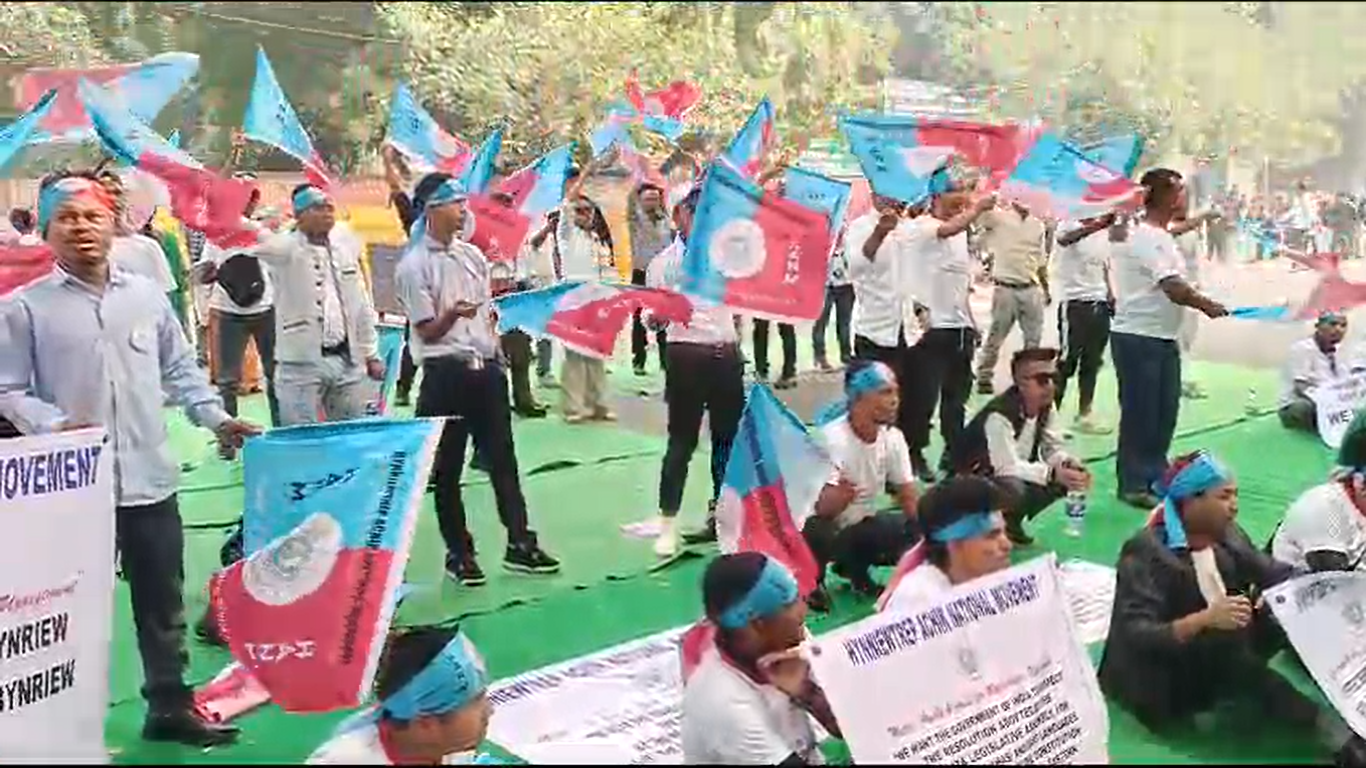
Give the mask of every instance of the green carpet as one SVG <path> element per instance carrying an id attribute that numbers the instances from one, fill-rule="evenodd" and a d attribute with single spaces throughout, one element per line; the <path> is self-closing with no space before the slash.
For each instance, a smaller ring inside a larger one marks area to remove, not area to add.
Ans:
<path id="1" fill-rule="evenodd" d="M 551 419 L 518 423 L 518 448 L 532 520 L 547 548 L 564 559 L 564 573 L 543 579 L 505 575 L 496 569 L 504 539 L 484 476 L 472 472 L 465 497 L 490 583 L 480 590 L 460 590 L 441 579 L 441 543 L 432 512 L 423 511 L 408 579 L 423 586 L 400 611 L 399 623 L 426 622 L 461 616 L 497 678 L 560 661 L 691 621 L 698 613 L 698 585 L 706 558 L 684 556 L 666 568 L 656 568 L 648 543 L 623 537 L 618 526 L 653 514 L 663 437 L 640 436 L 615 427 L 570 427 Z M 1190 368 L 1211 397 L 1184 403 L 1176 451 L 1211 448 L 1240 473 L 1240 520 L 1256 540 L 1268 536 L 1285 507 L 1300 491 L 1321 480 L 1330 466 L 1330 452 L 1311 437 L 1285 434 L 1273 417 L 1247 418 L 1248 389 L 1255 386 L 1257 404 L 1265 409 L 1274 402 L 1275 374 L 1199 363 Z M 270 705 L 242 719 L 243 739 L 236 747 L 209 752 L 146 744 L 137 737 L 143 709 L 136 695 L 140 676 L 126 594 L 119 588 L 107 739 L 117 763 L 140 764 L 296 762 L 325 739 L 343 713 L 309 716 L 285 715 Z M 1264 723 L 1216 722 L 1201 729 L 1157 736 L 1111 707 L 1111 751 L 1115 763 L 1258 763 L 1323 761 L 1325 754 L 1306 735 L 1283 733 Z M 1053 548 L 1063 560 L 1074 556 L 1111 565 L 1123 541 L 1143 522 L 1144 514 L 1114 502 L 1113 435 L 1076 437 L 1070 450 L 1091 460 L 1098 480 L 1082 539 L 1064 537 L 1061 515 L 1048 514 L 1033 525 L 1039 544 L 1016 555 L 1023 559 Z M 187 534 L 187 594 L 194 619 L 203 605 L 203 584 L 216 563 L 222 531 L 193 531 Z M 241 489 L 211 489 L 186 492 L 182 500 L 187 521 L 230 520 L 240 505 Z M 217 471 L 222 483 L 231 482 L 233 470 L 210 453 L 201 434 L 178 422 L 172 430 L 178 449 L 198 448 L 201 465 L 192 474 Z M 835 612 L 811 621 L 816 633 L 866 616 L 868 607 L 837 590 Z M 685 515 L 699 515 L 708 491 L 706 457 L 701 450 L 693 465 Z M 194 678 L 202 681 L 227 663 L 226 653 L 197 646 L 191 649 Z M 1097 415 L 1114 420 L 1113 379 L 1103 375 Z M 568 455 L 591 463 L 532 473 L 533 467 L 550 467 Z"/>

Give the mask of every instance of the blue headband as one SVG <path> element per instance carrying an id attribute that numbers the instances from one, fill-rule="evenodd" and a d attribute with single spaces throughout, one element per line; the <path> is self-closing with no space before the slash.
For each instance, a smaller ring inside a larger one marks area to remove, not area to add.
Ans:
<path id="1" fill-rule="evenodd" d="M 455 179 L 447 179 L 428 195 L 424 204 L 424 210 L 451 203 L 465 200 L 468 195 L 463 185 Z"/>
<path id="2" fill-rule="evenodd" d="M 102 185 L 95 181 L 84 177 L 67 177 L 54 182 L 42 188 L 38 200 L 37 225 L 39 233 L 45 233 L 50 220 L 65 202 L 82 194 L 88 193 L 109 205 L 109 194 Z"/>
<path id="3" fill-rule="evenodd" d="M 396 693 L 380 703 L 377 712 L 382 712 L 399 721 L 410 721 L 423 716 L 443 715 L 454 711 L 470 703 L 486 690 L 489 680 L 482 658 L 464 634 L 459 632 L 426 667 Z"/>
<path id="4" fill-rule="evenodd" d="M 815 424 L 820 427 L 836 420 L 847 414 L 850 406 L 864 396 L 886 387 L 895 385 L 895 377 L 891 369 L 884 363 L 875 362 L 860 369 L 846 380 L 844 397 L 821 408 L 816 415 Z"/>
<path id="5" fill-rule="evenodd" d="M 1163 521 L 1166 534 L 1166 542 L 1170 549 L 1185 549 L 1188 545 L 1186 532 L 1177 509 L 1177 502 L 1207 491 L 1228 481 L 1232 476 L 1223 465 L 1206 453 L 1201 452 L 1194 460 L 1175 475 L 1168 486 L 1156 488 L 1163 499 Z"/>
<path id="6" fill-rule="evenodd" d="M 292 198 L 293 214 L 297 217 L 312 207 L 326 204 L 329 200 L 327 194 L 317 187 L 309 186 L 296 191 Z"/>
<path id="7" fill-rule="evenodd" d="M 978 538 L 989 534 L 997 523 L 998 513 L 988 511 L 969 513 L 945 527 L 929 532 L 928 536 L 931 540 L 941 543 L 948 543 Z"/>
<path id="8" fill-rule="evenodd" d="M 774 615 L 801 598 L 797 582 L 789 570 L 776 560 L 768 558 L 755 584 L 743 598 L 718 616 L 715 621 L 718 626 L 727 630 L 738 630 L 750 624 L 753 620 Z"/>
<path id="9" fill-rule="evenodd" d="M 1330 311 L 1328 312 L 1323 312 L 1317 317 L 1316 324 L 1321 324 L 1335 322 L 1346 322 L 1346 317 L 1344 313 Z"/>

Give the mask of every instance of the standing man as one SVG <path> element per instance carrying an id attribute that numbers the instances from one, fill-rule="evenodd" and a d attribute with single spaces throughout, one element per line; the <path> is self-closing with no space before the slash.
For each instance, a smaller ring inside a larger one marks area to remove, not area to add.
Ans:
<path id="1" fill-rule="evenodd" d="M 257 247 L 256 255 L 270 267 L 274 290 L 276 330 L 276 374 L 274 382 L 282 425 L 317 423 L 321 411 L 324 421 L 341 421 L 363 417 L 374 390 L 372 381 L 383 381 L 384 368 L 377 351 L 376 315 L 371 296 L 361 274 L 359 241 L 335 231 L 335 211 L 332 199 L 318 187 L 303 183 L 291 193 L 296 230 L 275 235 Z"/>
<path id="2" fill-rule="evenodd" d="M 825 300 L 821 314 L 813 326 L 812 333 L 813 348 L 817 367 L 824 372 L 834 371 L 826 353 L 826 332 L 833 309 L 840 364 L 846 367 L 852 358 L 850 329 L 855 302 L 855 292 L 849 276 L 850 266 L 845 245 L 845 229 L 838 234 L 838 241 L 829 261 Z"/>
<path id="3" fill-rule="evenodd" d="M 559 218 L 557 235 L 563 279 L 590 283 L 617 282 L 611 246 L 604 234 L 597 205 L 583 193 L 575 193 L 569 199 L 570 213 Z M 566 422 L 573 424 L 590 420 L 613 421 L 616 417 L 606 404 L 607 391 L 605 361 L 565 348 L 560 379 L 563 415 Z"/>
<path id="4" fill-rule="evenodd" d="M 215 432 L 221 442 L 236 446 L 259 429 L 230 417 L 197 364 L 164 293 L 152 281 L 110 264 L 109 253 L 115 230 L 114 199 L 93 174 L 53 176 L 40 190 L 38 224 L 56 255 L 55 271 L 18 292 L 0 310 L 0 413 L 29 435 L 92 426 L 105 427 L 115 466 L 116 541 L 129 587 L 145 681 L 142 692 L 149 706 L 142 734 L 145 739 L 210 747 L 235 741 L 236 728 L 208 723 L 195 712 L 191 690 L 183 680 L 186 663 L 183 593 L 183 529 L 176 496 L 177 466 L 171 459 L 163 413 L 163 392 L 183 408 L 192 423 Z"/>
<path id="5" fill-rule="evenodd" d="M 1169 228 L 1181 254 L 1185 272 L 1184 276 L 1190 286 L 1198 290 L 1201 279 L 1200 233 L 1207 222 L 1218 222 L 1219 212 L 1212 209 L 1192 218 L 1185 209 L 1177 212 Z M 1190 354 L 1199 329 L 1200 314 L 1197 310 L 1186 309 L 1178 342 L 1182 356 Z M 1183 378 L 1181 389 L 1182 397 L 1190 399 L 1205 399 L 1207 395 L 1195 380 Z"/>
<path id="6" fill-rule="evenodd" d="M 695 303 L 689 324 L 669 329 L 665 391 L 668 427 L 668 443 L 659 479 L 660 530 L 655 549 L 660 558 L 676 555 L 679 540 L 675 522 L 680 510 L 692 455 L 696 449 L 704 413 L 708 418 L 708 428 L 711 438 L 711 468 L 712 492 L 706 524 L 702 531 L 683 537 L 688 544 L 716 541 L 715 507 L 721 491 L 726 466 L 745 403 L 743 369 L 733 312 L 724 306 Z M 671 246 L 656 257 L 646 278 L 650 287 L 676 289 L 680 283 L 686 242 L 701 189 L 693 188 L 675 208 L 674 219 L 679 236 Z"/>
<path id="7" fill-rule="evenodd" d="M 1061 409 L 1069 378 L 1078 375 L 1078 408 L 1073 424 L 1075 429 L 1084 434 L 1107 434 L 1111 429 L 1093 422 L 1092 409 L 1098 376 L 1110 335 L 1110 324 L 1115 301 L 1110 279 L 1112 247 L 1124 239 L 1127 224 L 1112 214 L 1064 223 L 1059 229 L 1058 243 L 1060 247 L 1056 268 L 1062 302 L 1058 308 L 1059 337 L 1063 346 L 1055 394 L 1055 407 Z"/>
<path id="8" fill-rule="evenodd" d="M 503 564 L 508 570 L 542 574 L 559 572 L 560 563 L 542 551 L 528 525 L 526 505 L 520 486 L 510 415 L 507 378 L 498 354 L 499 342 L 490 310 L 491 290 L 488 262 L 480 250 L 459 237 L 465 218 L 465 192 L 458 182 L 448 179 L 425 197 L 426 230 L 422 238 L 411 243 L 395 274 L 400 301 L 412 327 L 412 351 L 423 372 L 416 412 L 419 417 L 447 417 L 435 460 L 436 508 L 442 536 L 447 548 L 446 575 L 469 587 L 484 585 L 486 578 L 475 557 L 474 541 L 468 530 L 460 485 L 467 443 L 471 435 L 485 451 L 499 514 L 509 536 Z"/>
<path id="9" fill-rule="evenodd" d="M 674 237 L 664 199 L 664 190 L 655 184 L 643 181 L 628 199 L 628 222 L 631 251 L 633 285 L 645 286 L 648 266 L 655 256 L 668 247 Z M 632 339 L 632 362 L 636 375 L 641 376 L 646 374 L 647 343 L 648 335 L 639 310 L 633 314 Z M 661 369 L 666 365 L 665 343 L 665 332 L 661 329 L 655 335 Z"/>
<path id="10" fill-rule="evenodd" d="M 777 323 L 782 350 L 782 361 L 779 379 L 773 385 L 775 389 L 790 389 L 796 386 L 796 338 L 795 327 L 791 323 Z M 752 318 L 752 334 L 755 374 L 758 380 L 767 381 L 769 377 L 768 345 L 772 323 L 766 318 Z"/>
<path id="11" fill-rule="evenodd" d="M 1117 253 L 1114 266 L 1118 302 L 1111 335 L 1112 355 L 1118 381 L 1121 414 L 1116 459 L 1120 499 L 1136 507 L 1150 511 L 1158 502 L 1151 489 L 1167 469 L 1167 458 L 1178 418 L 1181 395 L 1181 356 L 1178 344 L 1185 307 L 1193 308 L 1212 318 L 1228 315 L 1226 307 L 1196 291 L 1187 281 L 1181 254 L 1168 228 L 1186 205 L 1185 185 L 1179 172 L 1160 167 L 1145 173 L 1140 182 L 1145 191 L 1142 219 L 1130 232 L 1128 246 Z"/>
<path id="12" fill-rule="evenodd" d="M 1025 348 L 1038 347 L 1041 342 L 1045 308 L 1050 302 L 1047 279 L 1047 261 L 1044 250 L 1045 224 L 1019 203 L 1011 203 L 1008 208 L 993 208 L 982 217 L 985 246 L 992 256 L 992 280 L 994 284 L 990 330 L 981 351 L 977 376 L 977 392 L 991 395 L 994 391 L 993 378 L 1001 347 L 1015 324 L 1019 323 Z"/>

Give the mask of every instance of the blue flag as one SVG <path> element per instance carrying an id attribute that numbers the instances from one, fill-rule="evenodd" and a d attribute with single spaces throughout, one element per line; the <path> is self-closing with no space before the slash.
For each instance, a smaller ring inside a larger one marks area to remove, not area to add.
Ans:
<path id="1" fill-rule="evenodd" d="M 33 136 L 44 118 L 58 97 L 58 90 L 54 89 L 45 93 L 30 110 L 16 120 L 0 130 L 0 172 L 4 171 L 23 147 Z"/>
<path id="2" fill-rule="evenodd" d="M 495 129 L 481 144 L 476 151 L 475 155 L 461 176 L 460 180 L 468 194 L 482 194 L 487 191 L 495 170 L 496 160 L 501 151 L 502 137 L 502 127 Z"/>
<path id="3" fill-rule="evenodd" d="M 243 132 L 246 137 L 274 147 L 299 160 L 305 167 L 326 178 L 326 166 L 314 148 L 295 111 L 282 89 L 264 50 L 258 46 L 256 61 L 256 72 L 243 124 Z"/>

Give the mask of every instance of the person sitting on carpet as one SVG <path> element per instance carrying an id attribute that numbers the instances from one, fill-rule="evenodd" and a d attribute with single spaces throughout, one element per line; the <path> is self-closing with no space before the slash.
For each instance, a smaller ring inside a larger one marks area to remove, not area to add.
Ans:
<path id="1" fill-rule="evenodd" d="M 1339 313 L 1328 312 L 1319 315 L 1312 336 L 1296 342 L 1291 346 L 1283 370 L 1283 387 L 1278 412 L 1281 423 L 1287 429 L 1317 432 L 1317 415 L 1315 402 L 1309 395 L 1310 390 L 1346 374 L 1344 367 L 1339 365 L 1338 350 L 1347 333 L 1347 317 Z"/>
<path id="2" fill-rule="evenodd" d="M 681 736 L 684 764 L 797 766 L 818 763 L 821 757 L 810 719 L 813 715 L 830 734 L 838 738 L 841 733 L 823 692 L 810 675 L 809 664 L 801 654 L 801 646 L 806 640 L 805 609 L 795 577 L 780 563 L 757 552 L 742 552 L 718 557 L 707 567 L 702 585 L 705 614 L 715 634 L 702 650 L 695 669 L 686 670 L 681 715 Z"/>
<path id="3" fill-rule="evenodd" d="M 1057 350 L 1046 348 L 1027 348 L 1016 352 L 1010 361 L 1013 384 L 1007 391 L 989 401 L 967 426 L 954 454 L 954 474 L 991 477 L 1006 495 L 1006 534 L 1014 545 L 1029 546 L 1033 541 L 1022 526 L 1070 490 L 1083 491 L 1090 487 L 1091 475 L 1081 462 L 1063 451 L 1060 440 L 1051 428 L 1055 387 L 1058 381 Z"/>
<path id="4" fill-rule="evenodd" d="M 1262 592 L 1292 576 L 1293 570 L 1259 551 L 1234 520 L 1237 513 L 1237 484 L 1227 468 L 1203 450 L 1176 459 L 1161 481 L 1163 500 L 1146 527 L 1127 541 L 1120 554 L 1110 631 L 1099 669 L 1099 681 L 1106 696 L 1126 709 L 1148 728 L 1159 731 L 1221 706 L 1255 703 L 1274 720 L 1321 730 L 1338 753 L 1339 764 L 1362 765 L 1363 745 L 1327 710 L 1322 711 L 1266 663 L 1284 644 L 1284 637 L 1260 598 Z"/>
<path id="5" fill-rule="evenodd" d="M 903 557 L 878 603 L 878 611 L 908 612 L 963 583 L 1010 567 L 1011 544 L 1005 533 L 1006 525 L 1003 511 L 1007 499 L 998 486 L 985 478 L 967 476 L 950 478 L 929 489 L 918 504 L 918 522 L 926 538 Z"/>
<path id="6" fill-rule="evenodd" d="M 1366 412 L 1358 414 L 1344 435 L 1337 457 L 1338 469 L 1330 481 L 1308 489 L 1292 504 L 1271 539 L 1270 551 L 1273 558 L 1303 571 L 1351 571 L 1361 569 L 1366 558 Z"/>
<path id="7" fill-rule="evenodd" d="M 489 680 L 482 658 L 466 636 L 456 628 L 430 626 L 392 634 L 376 675 L 375 692 L 379 704 L 342 723 L 335 735 L 308 758 L 307 765 L 420 765 L 487 764 L 500 762 L 476 751 L 486 737 L 492 708 L 486 695 Z"/>
<path id="8" fill-rule="evenodd" d="M 837 574 L 848 579 L 856 592 L 872 597 L 881 592 L 869 573 L 872 565 L 892 565 L 918 538 L 915 513 L 918 496 L 908 446 L 897 424 L 899 397 L 897 377 L 885 363 L 856 358 L 845 371 L 845 397 L 816 417 L 821 427 L 820 437 L 836 467 L 816 502 L 814 514 L 806 521 L 803 532 L 817 562 L 822 581 L 809 598 L 813 610 L 828 611 L 828 599 L 822 583 L 826 564 L 833 562 Z M 896 498 L 901 511 L 878 515 L 877 498 L 889 489 Z"/>

